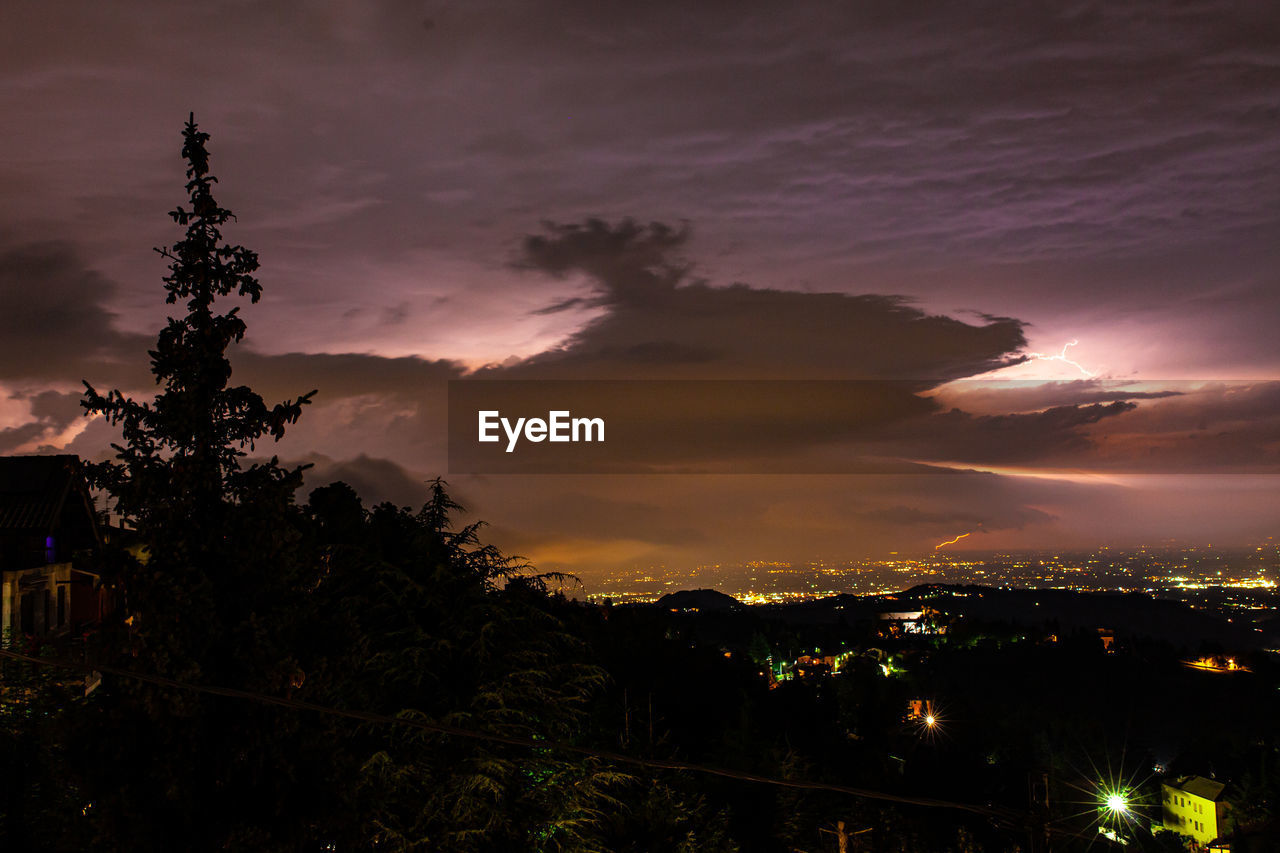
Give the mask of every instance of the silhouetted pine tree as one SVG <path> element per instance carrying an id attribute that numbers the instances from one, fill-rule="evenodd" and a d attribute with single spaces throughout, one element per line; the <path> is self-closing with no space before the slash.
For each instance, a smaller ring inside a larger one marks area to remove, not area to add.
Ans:
<path id="1" fill-rule="evenodd" d="M 214 200 L 206 141 L 192 116 L 182 133 L 189 203 L 169 214 L 185 231 L 184 239 L 158 252 L 170 262 L 164 282 L 168 304 L 185 303 L 186 315 L 169 319 L 149 356 L 159 392 L 152 402 L 138 402 L 115 390 L 101 395 L 87 381 L 83 407 L 122 429 L 115 460 L 91 468 L 92 482 L 110 494 L 119 513 L 136 529 L 138 548 L 120 570 L 128 601 L 124 629 L 107 653 L 125 657 L 131 667 L 181 680 L 280 693 L 305 678 L 293 651 L 306 574 L 313 569 L 300 552 L 302 515 L 292 502 L 302 469 L 282 467 L 276 460 L 245 466 L 242 460 L 264 436 L 279 439 L 314 393 L 270 407 L 248 387 L 231 385 L 227 349 L 246 334 L 238 306 L 219 311 L 218 301 L 238 295 L 256 303 L 261 294 L 256 253 L 223 241 L 221 229 L 234 216 Z M 281 807 L 294 799 L 288 744 L 293 727 L 289 717 L 269 709 L 209 699 L 193 693 L 118 683 L 109 685 L 102 700 L 119 728 L 110 734 L 129 749 L 101 770 L 103 832 L 144 849 L 189 849 L 188 845 L 253 844 L 289 835 L 300 814 Z"/>
<path id="2" fill-rule="evenodd" d="M 221 314 L 214 310 L 215 300 L 235 293 L 257 303 L 262 287 L 253 275 L 259 264 L 254 251 L 222 243 L 221 227 L 234 216 L 214 200 L 205 143 L 208 139 L 191 118 L 183 131 L 190 206 L 170 212 L 175 222 L 186 227 L 185 238 L 168 249 L 156 250 L 171 262 L 164 281 L 169 305 L 185 299 L 187 315 L 169 319 L 151 353 L 151 370 L 162 389 L 152 403 L 139 403 L 115 390 L 101 396 L 87 381 L 84 408 L 122 428 L 124 443 L 114 445 L 118 459 L 92 468 L 94 482 L 113 496 L 116 508 L 135 528 L 148 553 L 128 579 L 136 634 L 167 674 L 198 674 L 203 662 L 202 650 L 222 643 L 223 630 L 248 618 L 257 598 L 246 594 L 269 579 L 260 577 L 261 557 L 246 562 L 246 534 L 272 530 L 292 510 L 292 493 L 301 483 L 301 468 L 284 469 L 276 459 L 244 468 L 240 460 L 267 434 L 279 440 L 315 391 L 270 408 L 249 387 L 228 385 L 232 370 L 225 351 L 243 338 L 246 328 L 237 306 Z"/>

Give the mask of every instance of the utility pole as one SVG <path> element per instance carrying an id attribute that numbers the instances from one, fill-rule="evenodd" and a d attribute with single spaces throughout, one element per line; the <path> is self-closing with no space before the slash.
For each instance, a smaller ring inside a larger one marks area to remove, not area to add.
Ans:
<path id="1" fill-rule="evenodd" d="M 846 830 L 846 822 L 839 819 L 836 823 L 836 828 L 834 832 L 829 829 L 820 829 L 820 832 L 834 834 L 836 837 L 838 845 L 838 853 L 848 853 L 848 844 L 849 834 Z"/>
<path id="2" fill-rule="evenodd" d="M 819 830 L 824 833 L 835 834 L 838 846 L 838 853 L 848 853 L 850 839 L 856 836 L 871 832 L 874 827 L 870 826 L 857 830 L 851 832 L 846 829 L 846 822 L 842 820 L 837 820 L 835 831 L 828 829 Z"/>

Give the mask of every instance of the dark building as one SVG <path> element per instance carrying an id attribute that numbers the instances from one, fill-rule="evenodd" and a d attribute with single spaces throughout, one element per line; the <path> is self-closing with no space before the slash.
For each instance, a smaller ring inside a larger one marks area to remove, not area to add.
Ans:
<path id="1" fill-rule="evenodd" d="M 85 629 L 99 621 L 108 600 L 94 562 L 101 542 L 97 519 L 79 458 L 73 455 L 0 457 L 0 635 L 43 639 Z"/>

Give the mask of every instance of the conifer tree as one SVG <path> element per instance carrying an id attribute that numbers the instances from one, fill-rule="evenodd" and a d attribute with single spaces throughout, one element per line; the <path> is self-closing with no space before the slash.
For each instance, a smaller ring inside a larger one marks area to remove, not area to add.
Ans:
<path id="1" fill-rule="evenodd" d="M 169 248 L 155 250 L 169 261 L 169 274 L 164 279 L 167 304 L 186 303 L 186 316 L 168 319 L 151 354 L 151 369 L 161 390 L 152 403 L 137 402 L 117 390 L 101 395 L 86 381 L 85 409 L 121 427 L 124 441 L 114 446 L 117 459 L 94 467 L 93 480 L 114 498 L 117 511 L 135 528 L 148 553 L 145 565 L 137 565 L 128 590 L 137 633 L 153 651 L 191 630 L 175 631 L 172 623 L 180 617 L 190 629 L 208 623 L 226 625 L 226 617 L 238 615 L 235 599 L 243 599 L 244 566 L 231 559 L 243 550 L 244 531 L 238 524 L 287 511 L 295 488 L 301 483 L 301 468 L 285 469 L 275 459 L 243 468 L 242 459 L 266 435 L 279 440 L 315 392 L 270 407 L 248 387 L 230 385 L 229 345 L 241 341 L 247 329 L 236 305 L 223 313 L 214 309 L 216 301 L 234 294 L 258 302 L 263 288 L 255 277 L 258 255 L 243 246 L 224 244 L 221 228 L 235 217 L 212 198 L 216 178 L 209 173 L 208 134 L 199 130 L 192 115 L 183 132 L 189 206 L 176 208 L 169 215 L 186 229 L 184 238 Z M 170 660 L 164 669 L 177 672 L 199 664 L 199 655 L 183 661 Z"/>
<path id="2" fill-rule="evenodd" d="M 238 297 L 257 303 L 261 295 L 255 252 L 223 241 L 222 228 L 235 217 L 215 201 L 206 142 L 192 115 L 182 132 L 189 201 L 169 214 L 186 232 L 173 246 L 156 250 L 167 260 L 166 303 L 185 305 L 185 315 L 169 318 L 149 356 L 159 392 L 151 402 L 138 402 L 116 389 L 103 395 L 87 382 L 83 405 L 89 415 L 101 415 L 123 432 L 113 460 L 92 467 L 90 479 L 108 494 L 142 546 L 123 556 L 119 571 L 127 601 L 115 639 L 102 653 L 144 671 L 186 681 L 278 693 L 305 679 L 290 637 L 298 625 L 310 561 L 302 554 L 301 511 L 292 503 L 303 469 L 283 467 L 276 458 L 248 465 L 244 458 L 266 437 L 280 439 L 315 392 L 270 407 L 249 387 L 232 385 L 228 349 L 246 335 L 238 304 L 222 311 L 222 301 Z M 165 849 L 190 838 L 261 839 L 262 824 L 281 821 L 275 774 L 288 771 L 289 724 L 261 708 L 219 705 L 197 694 L 118 682 L 105 692 L 103 701 L 128 749 L 100 779 L 99 790 L 115 807 L 102 810 L 122 836 L 137 839 L 137 847 Z"/>

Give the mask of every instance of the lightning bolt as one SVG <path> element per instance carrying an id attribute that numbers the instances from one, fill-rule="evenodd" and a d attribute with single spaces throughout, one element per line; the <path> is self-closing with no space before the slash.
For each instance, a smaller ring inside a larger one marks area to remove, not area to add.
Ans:
<path id="1" fill-rule="evenodd" d="M 971 533 L 966 532 L 950 540 L 935 545 L 935 551 L 945 546 L 953 544 L 971 535 Z"/>
<path id="2" fill-rule="evenodd" d="M 1061 352 L 1055 355 L 1046 355 L 1041 353 L 1031 352 L 1026 354 L 1031 357 L 1038 360 L 1055 361 L 1062 362 L 1076 368 L 1085 376 L 1091 378 L 1096 377 L 1096 372 L 1088 370 L 1077 362 L 1068 358 L 1066 353 L 1068 348 L 1072 346 L 1078 345 L 1079 341 L 1074 339 L 1064 345 Z"/>

